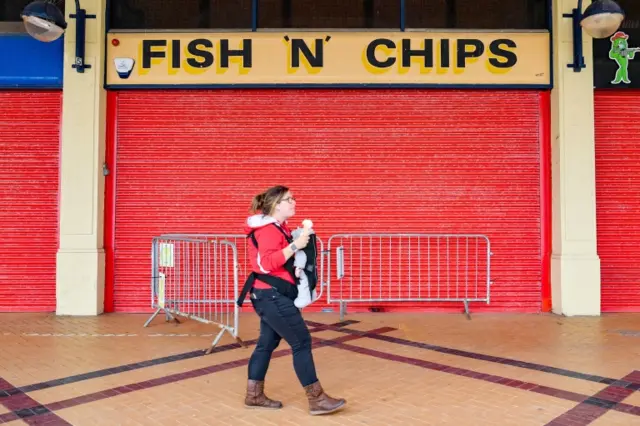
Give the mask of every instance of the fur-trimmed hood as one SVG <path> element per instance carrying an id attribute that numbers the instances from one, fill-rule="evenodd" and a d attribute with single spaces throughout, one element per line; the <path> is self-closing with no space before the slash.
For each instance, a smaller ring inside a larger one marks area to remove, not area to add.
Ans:
<path id="1" fill-rule="evenodd" d="M 245 225 L 245 232 L 247 235 L 251 232 L 268 225 L 274 223 L 279 223 L 274 217 L 262 214 L 257 214 L 247 218 Z"/>

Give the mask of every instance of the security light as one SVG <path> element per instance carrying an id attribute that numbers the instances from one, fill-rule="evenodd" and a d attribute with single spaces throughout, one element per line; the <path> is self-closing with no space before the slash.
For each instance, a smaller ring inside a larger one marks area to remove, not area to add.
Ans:
<path id="1" fill-rule="evenodd" d="M 26 30 L 31 36 L 38 40 L 45 42 L 55 41 L 63 35 L 67 27 L 63 12 L 50 0 L 36 0 L 27 5 L 24 9 L 21 14 Z M 76 55 L 74 63 L 72 66 L 79 73 L 84 73 L 84 70 L 92 67 L 85 63 L 85 41 L 86 19 L 96 18 L 96 15 L 88 15 L 85 10 L 80 7 L 79 0 L 75 0 L 76 9 L 76 13 L 68 16 L 76 20 L 76 38 L 75 42 L 76 50 Z"/>
<path id="2" fill-rule="evenodd" d="M 27 5 L 22 12 L 21 15 L 26 31 L 34 38 L 43 42 L 51 42 L 56 40 L 63 35 L 67 27 L 67 23 L 65 22 L 64 15 L 56 5 L 48 1 L 38 0 Z"/>
<path id="3" fill-rule="evenodd" d="M 596 0 L 589 5 L 584 12 L 580 23 L 582 27 L 590 36 L 597 39 L 609 37 L 617 31 L 625 17 L 624 13 L 620 6 L 613 0 Z"/>
<path id="4" fill-rule="evenodd" d="M 563 14 L 563 17 L 572 19 L 573 33 L 573 54 L 574 58 L 573 63 L 566 65 L 576 72 L 580 72 L 586 66 L 584 61 L 582 32 L 583 28 L 591 37 L 598 39 L 608 37 L 618 30 L 625 17 L 623 10 L 614 0 L 595 0 L 582 13 L 582 0 L 578 0 L 577 8 L 573 9 L 571 14 Z"/>

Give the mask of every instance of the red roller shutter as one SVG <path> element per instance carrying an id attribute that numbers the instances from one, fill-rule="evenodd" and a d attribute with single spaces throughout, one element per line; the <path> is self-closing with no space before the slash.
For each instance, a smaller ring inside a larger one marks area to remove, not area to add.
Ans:
<path id="1" fill-rule="evenodd" d="M 595 91 L 595 126 L 597 225 L 598 251 L 601 263 L 602 298 L 602 312 L 640 312 L 640 91 L 634 90 Z"/>
<path id="2" fill-rule="evenodd" d="M 528 91 L 382 90 L 203 90 L 195 91 L 133 91 L 114 94 L 116 179 L 115 194 L 114 302 L 116 311 L 139 311 L 149 309 L 150 242 L 153 235 L 169 232 L 241 232 L 252 195 L 270 185 L 282 182 L 292 187 L 298 200 L 298 220 L 309 216 L 316 222 L 318 235 L 326 242 L 332 234 L 347 232 L 373 232 L 484 233 L 490 237 L 494 254 L 492 272 L 496 282 L 492 290 L 492 304 L 472 306 L 473 311 L 488 310 L 532 312 L 541 311 L 541 288 L 545 275 L 541 222 L 541 128 L 541 108 L 545 94 Z M 426 309 L 445 306 L 432 303 Z"/>
<path id="3" fill-rule="evenodd" d="M 0 312 L 55 311 L 56 303 L 56 253 L 58 245 L 58 223 L 59 153 L 61 110 L 61 91 L 0 91 L 0 192 Z"/>

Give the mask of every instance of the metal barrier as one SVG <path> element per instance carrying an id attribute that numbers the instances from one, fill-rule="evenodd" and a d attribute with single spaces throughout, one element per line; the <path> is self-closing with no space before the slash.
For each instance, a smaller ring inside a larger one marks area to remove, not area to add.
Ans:
<path id="1" fill-rule="evenodd" d="M 156 310 L 143 326 L 147 327 L 160 312 L 164 311 L 167 319 L 180 323 L 175 316 L 181 316 L 208 324 L 217 325 L 220 329 L 207 352 L 208 355 L 218 343 L 224 333 L 227 332 L 244 347 L 242 340 L 238 337 L 239 325 L 239 309 L 236 302 L 239 292 L 239 266 L 237 245 L 222 235 L 174 235 L 156 236 L 152 241 L 152 259 L 151 306 Z"/>
<path id="2" fill-rule="evenodd" d="M 238 248 L 238 258 L 239 272 L 242 282 L 239 286 L 243 286 L 245 278 L 250 274 L 252 269 L 250 260 L 248 256 L 247 244 L 250 242 L 245 234 L 163 234 L 163 237 L 172 238 L 212 239 L 223 239 L 232 243 Z M 317 236 L 319 261 L 318 270 L 318 287 L 319 285 L 317 300 L 320 300 L 324 293 L 324 289 L 327 285 L 324 275 L 325 269 L 325 258 L 329 253 L 325 251 L 323 240 Z"/>
<path id="3" fill-rule="evenodd" d="M 404 302 L 463 302 L 465 315 L 469 318 L 469 302 L 490 302 L 490 263 L 491 253 L 489 240 L 485 235 L 469 234 L 367 234 L 339 234 L 331 236 L 328 242 L 328 280 L 327 303 L 340 303 L 340 320 L 344 319 L 347 303 Z M 335 247 L 337 285 L 331 282 L 331 256 Z"/>

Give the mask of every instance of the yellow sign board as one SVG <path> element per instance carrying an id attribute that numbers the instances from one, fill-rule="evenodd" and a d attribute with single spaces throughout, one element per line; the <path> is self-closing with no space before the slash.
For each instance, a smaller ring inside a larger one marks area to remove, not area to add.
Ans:
<path id="1" fill-rule="evenodd" d="M 397 85 L 520 85 L 546 86 L 550 84 L 550 53 L 548 32 L 361 32 L 332 31 L 326 32 L 251 32 L 219 33 L 108 33 L 106 82 L 108 86 L 188 85 L 193 86 L 238 85 L 326 85 L 334 84 L 347 85 L 370 84 Z"/>

